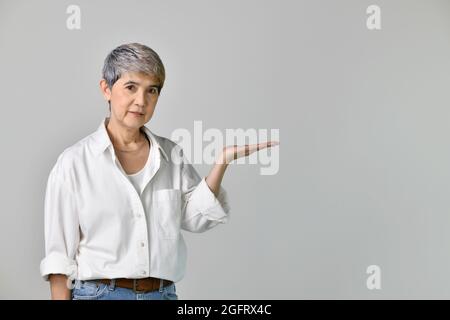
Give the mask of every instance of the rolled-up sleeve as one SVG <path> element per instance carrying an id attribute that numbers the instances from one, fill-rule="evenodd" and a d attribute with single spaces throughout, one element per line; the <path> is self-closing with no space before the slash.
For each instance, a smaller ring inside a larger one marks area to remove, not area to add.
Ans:
<path id="1" fill-rule="evenodd" d="M 214 227 L 219 224 L 225 224 L 230 218 L 230 209 L 228 197 L 226 190 L 221 185 L 217 198 L 206 183 L 206 178 L 201 178 L 193 166 L 184 159 L 182 166 L 182 213 L 181 228 L 188 231 L 198 233 L 203 232 Z"/>
<path id="2" fill-rule="evenodd" d="M 45 248 L 45 256 L 40 265 L 40 272 L 43 279 L 47 281 L 50 274 L 62 274 L 70 277 L 74 277 L 77 271 L 77 267 L 75 259 L 75 255 L 78 248 L 79 238 L 79 221 L 73 192 L 64 178 L 61 174 L 60 165 L 57 163 L 50 173 L 48 178 L 45 196 L 44 206 Z"/>

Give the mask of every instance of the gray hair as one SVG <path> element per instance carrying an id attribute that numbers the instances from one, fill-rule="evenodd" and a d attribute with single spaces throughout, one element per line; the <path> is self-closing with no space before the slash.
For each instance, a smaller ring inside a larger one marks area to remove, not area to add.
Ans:
<path id="1" fill-rule="evenodd" d="M 156 52 L 147 46 L 137 43 L 122 44 L 110 52 L 105 59 L 102 73 L 103 79 L 105 79 L 110 89 L 111 89 L 116 81 L 126 72 L 142 72 L 156 78 L 159 93 L 160 93 L 165 81 L 165 68 L 160 58 Z"/>

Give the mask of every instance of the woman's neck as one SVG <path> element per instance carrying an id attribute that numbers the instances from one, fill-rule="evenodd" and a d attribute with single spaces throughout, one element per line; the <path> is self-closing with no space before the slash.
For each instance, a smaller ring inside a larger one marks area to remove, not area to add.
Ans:
<path id="1" fill-rule="evenodd" d="M 141 149 L 143 143 L 147 143 L 146 141 L 145 134 L 139 129 L 133 129 L 125 128 L 117 124 L 109 118 L 107 118 L 106 128 L 109 136 L 114 147 L 116 149 L 123 152 L 132 152 Z"/>

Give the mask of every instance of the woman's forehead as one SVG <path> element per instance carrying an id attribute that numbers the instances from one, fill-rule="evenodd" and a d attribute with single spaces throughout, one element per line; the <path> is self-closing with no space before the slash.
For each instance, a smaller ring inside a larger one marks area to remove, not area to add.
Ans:
<path id="1" fill-rule="evenodd" d="M 157 85 L 158 83 L 156 76 L 141 72 L 127 72 L 123 74 L 122 74 L 118 81 L 124 82 L 131 81 L 141 84 L 146 85 Z"/>

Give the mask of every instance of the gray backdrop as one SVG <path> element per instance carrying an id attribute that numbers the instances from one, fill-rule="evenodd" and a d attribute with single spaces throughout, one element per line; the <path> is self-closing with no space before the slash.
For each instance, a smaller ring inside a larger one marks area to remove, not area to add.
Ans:
<path id="1" fill-rule="evenodd" d="M 194 120 L 202 120 L 204 128 L 280 129 L 280 170 L 275 176 L 259 175 L 259 165 L 230 165 L 223 181 L 231 199 L 232 215 L 229 223 L 202 234 L 184 233 L 188 246 L 188 265 L 186 277 L 176 285 L 180 299 L 309 299 L 450 298 L 450 196 L 450 150 L 448 146 L 450 111 L 450 0 L 429 0 L 261 1 L 257 0 L 125 1 L 0 1 L 0 14 L 1 165 L 0 299 L 48 299 L 50 287 L 39 276 L 39 264 L 44 255 L 43 202 L 48 174 L 58 155 L 67 147 L 96 130 L 102 118 L 110 113 L 98 87 L 104 58 L 109 51 L 121 43 L 142 42 L 157 51 L 166 65 L 167 79 L 153 119 L 146 125 L 157 134 L 168 136 L 177 128 L 193 129 Z M 369 31 L 366 26 L 366 8 L 372 4 L 380 5 L 382 30 Z M 71 3 L 81 7 L 81 30 L 68 30 L 66 9 Z M 381 290 L 368 290 L 366 268 L 373 263 L 381 268 Z M 195 165 L 202 175 L 207 175 L 210 165 Z"/>

